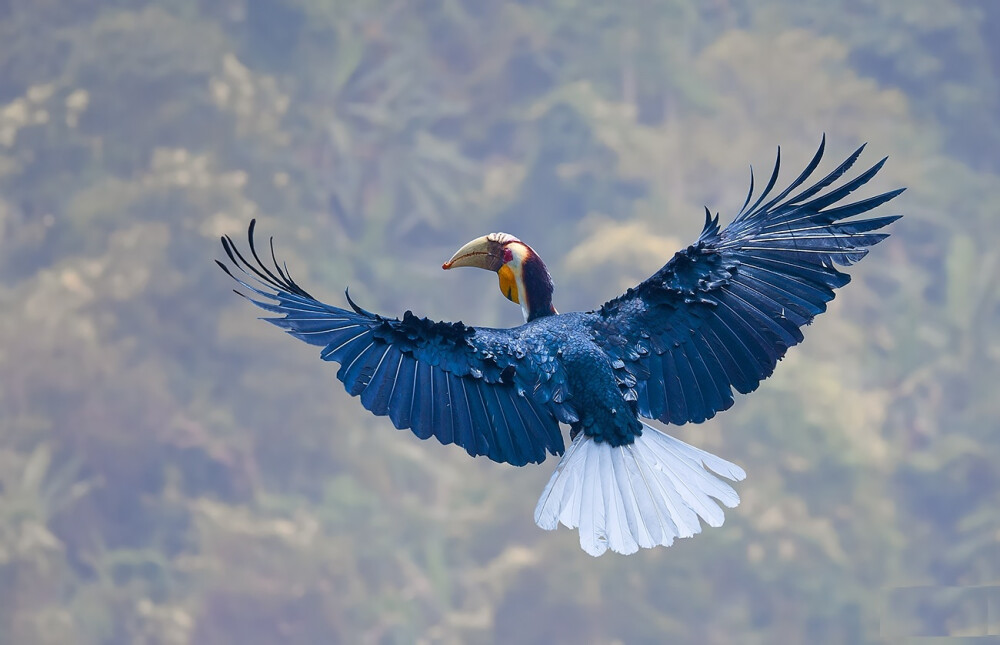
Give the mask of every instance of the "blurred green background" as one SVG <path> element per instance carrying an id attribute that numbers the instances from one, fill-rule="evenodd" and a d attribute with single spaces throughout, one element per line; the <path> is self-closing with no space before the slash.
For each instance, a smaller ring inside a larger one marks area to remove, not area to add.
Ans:
<path id="1" fill-rule="evenodd" d="M 477 0 L 0 0 L 0 642 L 5 644 L 538 643 L 868 643 L 924 636 L 1000 634 L 1000 543 L 1000 225 L 1000 4 L 991 0 L 669 0 L 481 2 Z M 395 316 L 408 309 L 439 319 L 512 327 L 522 319 L 487 274 L 438 268 L 462 242 L 494 230 L 509 231 L 535 246 L 553 273 L 559 310 L 590 309 L 647 276 L 700 232 L 703 204 L 731 219 L 746 193 L 749 162 L 765 175 L 780 143 L 788 182 L 810 158 L 824 131 L 828 138 L 827 169 L 868 140 L 862 163 L 892 158 L 865 195 L 905 185 L 910 189 L 878 214 L 904 213 L 892 236 L 851 272 L 855 278 L 759 390 L 707 424 L 672 429 L 679 437 L 743 465 L 749 474 L 723 528 L 631 557 L 585 555 L 573 531 L 542 532 L 532 522 L 533 507 L 557 460 L 517 470 L 398 432 L 348 397 L 316 350 L 263 323 L 214 264 L 220 233 L 241 239 L 253 216 L 303 286 L 338 305 L 346 285 L 362 306 Z"/>

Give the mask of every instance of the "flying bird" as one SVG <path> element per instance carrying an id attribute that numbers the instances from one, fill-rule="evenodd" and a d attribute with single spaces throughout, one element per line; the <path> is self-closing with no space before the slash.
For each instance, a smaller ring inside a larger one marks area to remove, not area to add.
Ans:
<path id="1" fill-rule="evenodd" d="M 725 521 L 720 505 L 735 507 L 740 499 L 730 483 L 746 477 L 740 466 L 680 441 L 643 420 L 674 424 L 699 423 L 734 405 L 734 391 L 748 394 L 767 378 L 788 349 L 803 340 L 802 331 L 851 278 L 835 267 L 855 263 L 888 234 L 879 231 L 901 216 L 854 219 L 897 196 L 903 188 L 844 205 L 839 203 L 878 173 L 885 159 L 853 179 L 831 188 L 857 162 L 864 145 L 820 181 L 800 190 L 821 162 L 826 137 L 807 167 L 788 187 L 769 199 L 778 177 L 780 152 L 765 190 L 754 201 L 753 175 L 742 210 L 724 230 L 707 209 L 701 236 L 646 280 L 591 312 L 558 313 L 553 304 L 553 282 L 543 260 L 528 244 L 505 232 L 486 235 L 463 245 L 442 268 L 475 267 L 496 272 L 503 297 L 521 306 L 525 323 L 507 330 L 433 321 L 406 311 L 400 320 L 363 310 L 345 293 L 350 310 L 323 303 L 300 287 L 276 258 L 271 238 L 269 263 L 261 260 L 254 242 L 254 221 L 249 224 L 249 259 L 226 235 L 221 242 L 237 274 L 219 261 L 219 266 L 251 293 L 247 297 L 259 307 L 278 316 L 265 319 L 307 343 L 321 347 L 320 358 L 341 364 L 336 376 L 366 409 L 417 435 L 464 448 L 468 454 L 518 466 L 542 462 L 549 454 L 562 456 L 536 506 L 534 520 L 542 529 L 578 528 L 581 548 L 594 557 L 611 550 L 625 555 L 700 533 L 702 520 L 714 528 Z M 560 423 L 569 425 L 570 446 L 566 450 Z"/>

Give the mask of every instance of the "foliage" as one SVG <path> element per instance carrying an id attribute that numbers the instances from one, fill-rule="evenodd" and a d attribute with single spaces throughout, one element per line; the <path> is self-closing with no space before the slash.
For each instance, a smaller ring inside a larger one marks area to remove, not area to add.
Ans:
<path id="1" fill-rule="evenodd" d="M 788 0 L 628 0 L 615 4 L 562 0 L 407 2 L 399 0 L 150 0 L 61 2 L 0 2 L 0 536 L 0 635 L 15 643 L 622 642 L 874 642 L 894 628 L 932 635 L 985 634 L 955 595 L 907 603 L 898 589 L 996 585 L 998 570 L 1000 319 L 996 217 L 1000 183 L 997 6 L 986 0 L 795 2 Z M 892 154 L 872 193 L 907 184 L 892 237 L 852 271 L 854 279 L 761 389 L 706 425 L 676 429 L 682 438 L 742 464 L 750 475 L 725 526 L 666 549 L 594 560 L 579 551 L 574 533 L 537 531 L 530 513 L 554 463 L 514 470 L 400 434 L 350 400 L 312 350 L 261 324 L 214 265 L 220 233 L 240 236 L 253 216 L 302 284 L 336 303 L 344 286 L 368 309 L 495 325 L 518 325 L 521 316 L 474 272 L 442 274 L 435 268 L 464 241 L 493 230 L 507 230 L 533 243 L 554 273 L 560 310 L 592 307 L 647 276 L 700 229 L 703 203 L 727 217 L 742 203 L 747 161 L 765 169 L 778 142 L 788 172 L 797 171 L 826 131 L 833 158 L 868 140 L 870 161 Z"/>

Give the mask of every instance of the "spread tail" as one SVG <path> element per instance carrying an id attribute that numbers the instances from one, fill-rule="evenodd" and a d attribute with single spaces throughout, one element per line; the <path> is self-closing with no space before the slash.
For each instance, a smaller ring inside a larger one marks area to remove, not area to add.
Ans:
<path id="1" fill-rule="evenodd" d="M 632 554 L 640 547 L 670 546 L 675 537 L 689 537 L 701 531 L 700 518 L 715 527 L 723 525 L 724 514 L 712 497 L 731 508 L 739 504 L 739 497 L 733 488 L 710 471 L 735 481 L 745 479 L 745 472 L 740 467 L 670 436 L 644 423 L 644 431 L 633 444 L 613 447 L 580 433 L 562 458 L 542 494 L 535 511 L 535 521 L 542 529 L 553 530 L 561 523 L 570 528 L 579 527 L 580 545 L 591 556 L 599 556 L 609 549 L 620 554 Z"/>

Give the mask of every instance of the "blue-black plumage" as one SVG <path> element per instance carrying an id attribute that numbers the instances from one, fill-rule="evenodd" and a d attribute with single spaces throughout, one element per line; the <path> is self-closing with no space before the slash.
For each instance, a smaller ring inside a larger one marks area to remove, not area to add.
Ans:
<path id="1" fill-rule="evenodd" d="M 734 405 L 733 390 L 748 394 L 767 378 L 788 349 L 803 340 L 802 330 L 851 278 L 835 267 L 855 263 L 888 234 L 878 232 L 900 216 L 849 220 L 894 198 L 902 189 L 844 205 L 834 206 L 877 174 L 885 159 L 850 181 L 824 193 L 848 171 L 861 154 L 864 145 L 822 180 L 790 197 L 819 166 L 826 138 L 804 171 L 779 194 L 768 199 L 777 181 L 780 155 L 765 189 L 753 203 L 753 178 L 742 210 L 724 230 L 708 210 L 701 236 L 647 280 L 593 311 L 559 314 L 552 305 L 552 281 L 542 260 L 525 242 L 503 232 L 484 236 L 464 245 L 444 267 L 472 266 L 497 271 L 502 295 L 521 305 L 526 324 L 509 330 L 430 321 L 407 312 L 398 320 L 363 310 L 347 296 L 350 310 L 322 303 L 298 286 L 275 257 L 272 241 L 270 263 L 262 262 L 254 242 L 254 222 L 248 232 L 252 261 L 243 256 L 228 236 L 221 241 L 238 276 L 220 261 L 219 266 L 251 292 L 250 301 L 279 317 L 265 319 L 308 343 L 322 347 L 321 359 L 341 364 L 336 377 L 374 414 L 389 417 L 395 427 L 463 447 L 469 454 L 519 466 L 543 461 L 548 454 L 564 455 L 536 507 L 535 518 L 540 527 L 553 530 L 559 523 L 580 529 L 581 546 L 594 556 L 610 549 L 625 554 L 699 533 L 702 520 L 715 527 L 725 519 L 715 499 L 732 508 L 740 501 L 734 489 L 714 474 L 740 481 L 745 475 L 740 467 L 684 443 L 643 422 L 642 417 L 675 424 L 704 421 Z M 571 447 L 566 451 L 559 422 L 570 425 Z"/>

